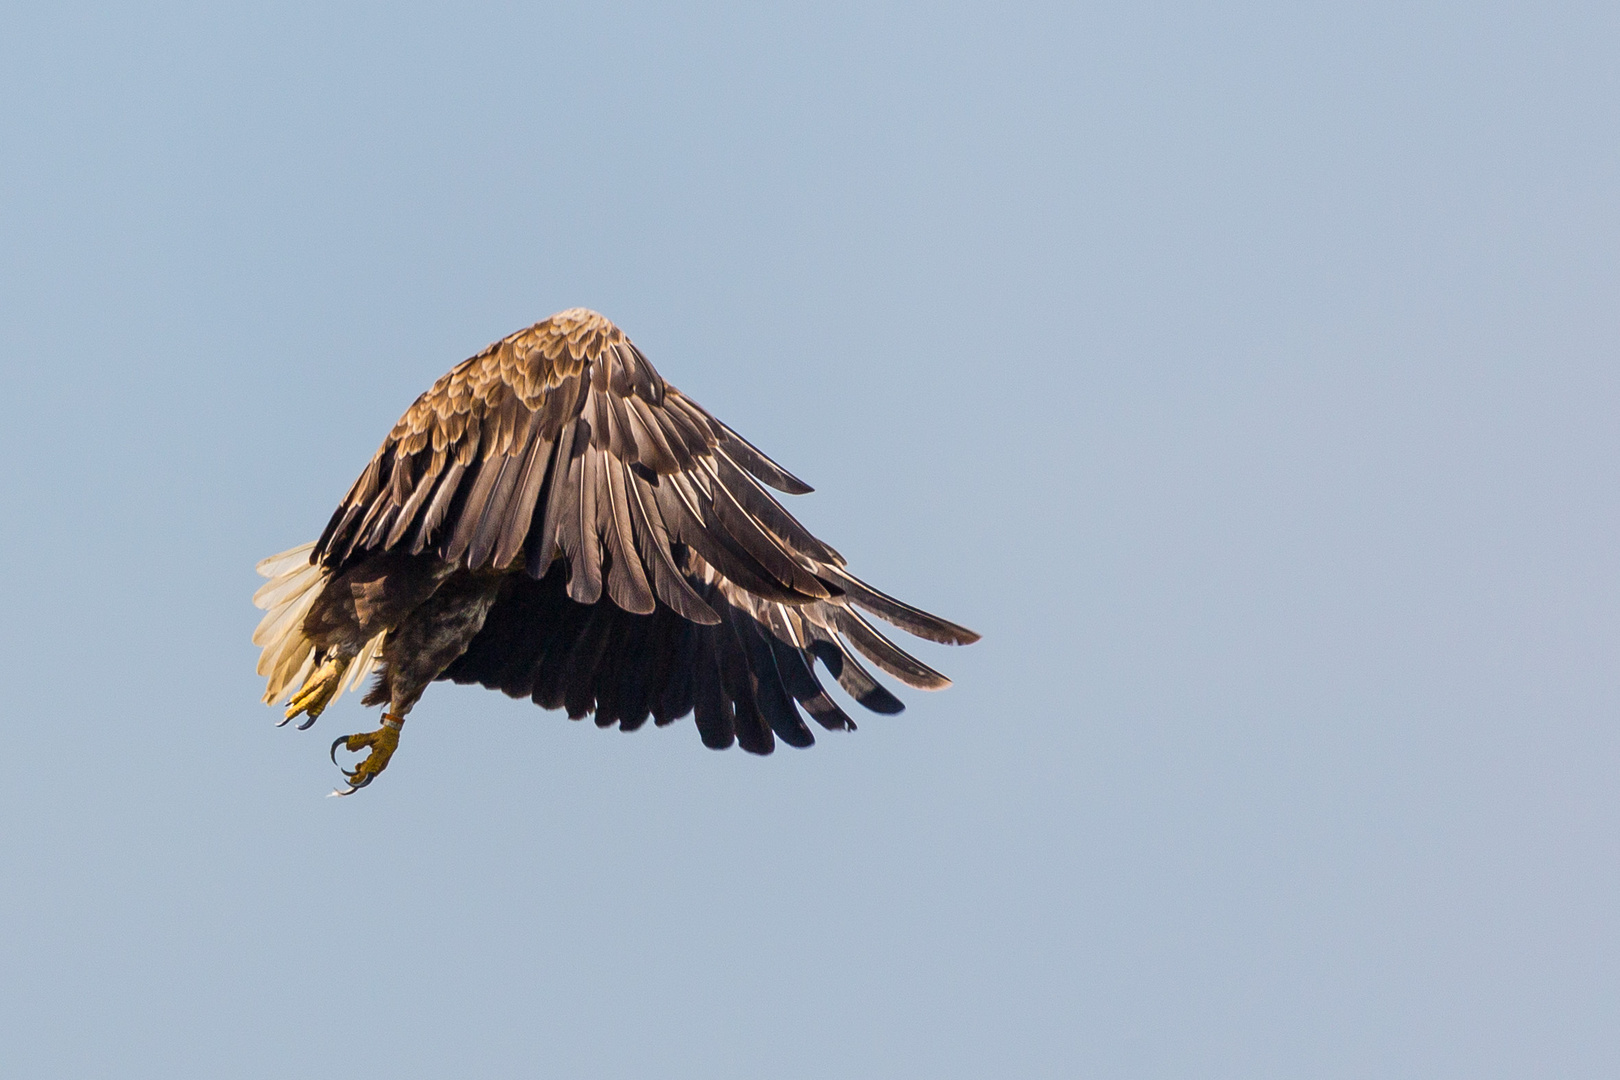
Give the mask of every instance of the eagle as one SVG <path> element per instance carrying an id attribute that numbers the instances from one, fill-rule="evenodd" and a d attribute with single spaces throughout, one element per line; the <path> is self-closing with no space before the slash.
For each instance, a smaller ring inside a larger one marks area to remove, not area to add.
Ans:
<path id="1" fill-rule="evenodd" d="M 661 377 L 627 335 L 599 313 L 575 307 L 511 334 L 449 370 L 396 423 L 315 540 L 261 561 L 255 604 L 266 612 L 253 637 L 268 705 L 285 704 L 283 725 L 302 714 L 307 729 L 339 694 L 376 673 L 362 703 L 385 706 L 380 729 L 336 739 L 330 751 L 367 752 L 334 795 L 348 795 L 370 784 L 390 763 L 405 719 L 432 681 L 478 684 L 626 732 L 692 715 L 704 745 L 769 755 L 777 739 L 798 748 L 815 742 L 804 713 L 827 730 L 854 730 L 855 724 L 818 678 L 817 664 L 856 702 L 879 715 L 904 709 L 859 658 L 914 688 L 942 689 L 950 680 L 890 642 L 868 615 L 936 643 L 971 644 L 978 634 L 891 597 L 852 575 L 838 552 L 811 534 L 766 489 L 798 495 L 813 490 Z"/>

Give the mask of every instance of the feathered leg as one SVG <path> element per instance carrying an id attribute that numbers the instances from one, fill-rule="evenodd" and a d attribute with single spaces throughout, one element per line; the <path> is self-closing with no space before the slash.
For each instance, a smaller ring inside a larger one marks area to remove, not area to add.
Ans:
<path id="1" fill-rule="evenodd" d="M 271 704 L 293 687 L 282 724 L 304 713 L 308 718 L 299 728 L 308 728 L 342 691 L 366 675 L 384 634 L 431 594 L 454 568 L 435 559 L 390 552 L 364 558 L 334 578 L 328 569 L 308 561 L 309 544 L 263 561 L 258 570 L 272 579 L 255 595 L 255 603 L 268 610 L 253 639 L 264 648 L 258 671 L 270 678 L 264 700 Z"/>
<path id="2" fill-rule="evenodd" d="M 333 758 L 339 745 L 351 752 L 369 748 L 370 754 L 353 770 L 343 770 L 349 786 L 333 793 L 346 796 L 370 784 L 387 766 L 397 747 L 404 719 L 433 680 L 460 656 L 482 627 L 501 587 L 501 577 L 461 573 L 447 579 L 442 586 L 386 636 L 382 650 L 382 667 L 373 688 L 363 701 L 369 705 L 387 703 L 382 726 L 375 731 L 342 737 L 332 744 Z"/>

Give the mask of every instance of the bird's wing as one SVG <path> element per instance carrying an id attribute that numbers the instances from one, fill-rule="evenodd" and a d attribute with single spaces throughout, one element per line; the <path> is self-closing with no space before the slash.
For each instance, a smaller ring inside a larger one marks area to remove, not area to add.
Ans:
<path id="1" fill-rule="evenodd" d="M 815 742 L 804 713 L 828 730 L 855 729 L 855 723 L 823 686 L 817 674 L 818 661 L 859 704 L 877 713 L 899 713 L 904 705 L 865 668 L 844 639 L 840 618 L 860 618 L 834 602 L 797 605 L 762 600 L 723 581 L 688 551 L 687 582 L 721 618 L 714 624 L 695 623 L 660 604 L 651 615 L 632 615 L 612 603 L 582 604 L 569 599 L 566 568 L 555 564 L 541 581 L 510 574 L 478 637 L 439 678 L 478 684 L 581 718 L 592 713 L 598 726 L 635 731 L 651 717 L 660 727 L 692 712 L 703 743 L 718 750 L 736 744 L 753 753 L 770 754 L 777 739 L 799 748 Z M 939 687 L 947 681 L 868 630 L 905 665 L 884 666 L 912 685 Z"/>
<path id="2" fill-rule="evenodd" d="M 558 554 L 569 560 L 573 598 L 593 603 L 603 588 L 625 610 L 650 613 L 655 595 L 682 613 L 708 621 L 717 617 L 676 580 L 666 552 L 671 543 L 689 543 L 740 583 L 761 593 L 800 601 L 832 595 L 811 565 L 842 565 L 839 555 L 815 539 L 763 491 L 762 482 L 794 494 L 811 490 L 659 377 L 645 357 L 607 320 L 586 312 L 577 320 L 555 317 L 504 339 L 452 369 L 406 411 L 333 515 L 311 558 L 338 565 L 361 553 L 402 547 L 473 568 L 507 568 L 522 553 L 531 576 L 539 578 Z"/>
<path id="3" fill-rule="evenodd" d="M 912 686 L 937 687 L 948 681 L 896 647 L 863 620 L 852 604 L 922 637 L 955 644 L 976 640 L 976 634 L 879 593 L 848 573 L 840 554 L 813 536 L 766 491 L 766 485 L 794 495 L 812 490 L 664 380 L 621 331 L 599 315 L 574 309 L 512 335 L 453 368 L 407 410 L 340 505 L 311 553 L 311 560 L 338 567 L 367 552 L 400 548 L 476 569 L 516 570 L 520 563 L 530 584 L 549 580 L 571 604 L 590 609 L 605 595 L 620 612 L 644 616 L 667 612 L 711 632 L 670 631 L 724 677 L 731 701 L 784 644 L 804 660 L 770 679 L 806 688 L 798 670 L 812 658 L 858 673 L 847 645 Z M 571 653 L 566 665 L 576 690 L 599 676 L 599 659 Z M 586 619 L 593 642 L 617 616 L 605 611 Z M 502 593 L 521 608 L 533 607 L 515 584 Z M 481 640 L 505 621 L 501 600 Z M 877 685 L 870 677 L 852 673 L 845 685 Z M 701 728 L 708 706 L 694 698 Z"/>

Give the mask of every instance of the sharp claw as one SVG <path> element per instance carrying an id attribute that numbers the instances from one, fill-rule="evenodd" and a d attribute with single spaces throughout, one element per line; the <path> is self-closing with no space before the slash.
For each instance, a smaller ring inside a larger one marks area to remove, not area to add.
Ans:
<path id="1" fill-rule="evenodd" d="M 398 741 L 398 723 L 389 724 L 386 717 L 384 728 L 374 732 L 340 736 L 331 743 L 328 756 L 347 781 L 348 787 L 334 792 L 339 797 L 349 795 L 367 786 L 385 769 Z M 354 769 L 347 768 L 337 761 L 336 753 L 341 748 L 354 753 L 369 750 L 367 756 L 359 760 Z"/>
<path id="2" fill-rule="evenodd" d="M 307 714 L 307 720 L 298 726 L 298 730 L 305 730 L 311 726 L 337 694 L 339 686 L 351 661 L 332 654 L 311 674 L 299 690 L 293 694 L 287 703 L 285 719 L 277 725 L 282 725 L 303 713 Z"/>
<path id="3" fill-rule="evenodd" d="M 285 726 L 292 718 L 288 716 L 276 721 L 274 725 L 279 728 Z"/>
<path id="4" fill-rule="evenodd" d="M 342 793 L 345 795 L 353 793 L 368 786 L 375 778 L 376 774 L 370 774 L 363 776 L 357 770 L 353 772 L 343 771 L 349 786 L 348 790 Z"/>
<path id="5" fill-rule="evenodd" d="M 351 786 L 345 790 L 335 789 L 326 797 L 345 797 L 354 793 L 359 789 Z"/>

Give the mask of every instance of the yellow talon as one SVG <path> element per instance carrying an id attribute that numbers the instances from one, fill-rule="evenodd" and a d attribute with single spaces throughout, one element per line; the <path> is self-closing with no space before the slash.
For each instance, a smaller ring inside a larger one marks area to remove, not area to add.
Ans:
<path id="1" fill-rule="evenodd" d="M 300 727 L 307 727 L 315 721 L 335 695 L 351 660 L 334 654 L 313 672 L 289 702 L 283 723 L 289 721 L 301 713 L 307 713 L 308 721 Z"/>
<path id="2" fill-rule="evenodd" d="M 386 768 L 398 745 L 403 718 L 385 712 L 383 726 L 375 731 L 341 737 L 332 743 L 331 754 L 336 764 L 335 755 L 339 746 L 350 752 L 356 752 L 368 747 L 371 753 L 353 770 L 343 770 L 350 786 L 349 791 L 336 793 L 347 794 L 366 786 Z"/>

